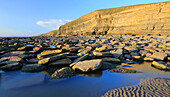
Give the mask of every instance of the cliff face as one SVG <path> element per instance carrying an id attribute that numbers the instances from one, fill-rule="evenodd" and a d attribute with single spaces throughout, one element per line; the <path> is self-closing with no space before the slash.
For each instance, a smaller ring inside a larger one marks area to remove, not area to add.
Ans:
<path id="1" fill-rule="evenodd" d="M 163 33 L 161 32 L 169 33 L 170 31 L 170 2 L 163 2 L 159 3 L 149 4 L 140 5 L 130 6 L 115 8 L 98 10 L 81 17 L 78 19 L 61 26 L 59 29 L 59 33 L 57 34 L 64 35 L 62 34 L 69 35 L 74 35 L 103 34 L 113 34 L 132 33 L 142 34 L 145 33 Z"/>
<path id="2" fill-rule="evenodd" d="M 58 36 L 59 30 L 54 30 L 52 31 L 51 31 L 47 33 L 40 35 L 43 36 L 50 36 L 55 37 L 57 34 Z"/>

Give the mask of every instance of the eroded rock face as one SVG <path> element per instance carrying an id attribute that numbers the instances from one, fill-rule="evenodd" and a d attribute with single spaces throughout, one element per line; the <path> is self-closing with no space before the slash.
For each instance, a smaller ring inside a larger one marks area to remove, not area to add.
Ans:
<path id="1" fill-rule="evenodd" d="M 47 35 L 54 36 L 57 34 L 61 35 L 85 35 L 89 34 L 91 35 L 102 34 L 127 33 L 139 33 L 137 34 L 143 33 L 141 34 L 145 33 L 170 32 L 170 22 L 169 24 L 170 18 L 169 14 L 170 10 L 170 2 L 164 2 L 160 3 L 148 4 L 141 5 L 129 6 L 117 8 L 104 9 L 95 11 L 91 13 L 79 18 L 80 19 L 75 20 L 64 25 L 59 28 L 59 32 L 58 30 L 57 33 L 53 33 L 56 31 L 53 31 L 49 33 L 47 33 Z"/>

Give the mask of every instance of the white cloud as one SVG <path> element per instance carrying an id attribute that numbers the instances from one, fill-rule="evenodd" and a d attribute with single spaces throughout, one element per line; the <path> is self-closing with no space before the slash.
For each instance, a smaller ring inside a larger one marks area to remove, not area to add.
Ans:
<path id="1" fill-rule="evenodd" d="M 72 20 L 59 20 L 51 19 L 47 21 L 38 21 L 36 24 L 46 28 L 52 30 L 58 29 L 60 26 L 65 24 L 66 23 L 70 22 Z"/>

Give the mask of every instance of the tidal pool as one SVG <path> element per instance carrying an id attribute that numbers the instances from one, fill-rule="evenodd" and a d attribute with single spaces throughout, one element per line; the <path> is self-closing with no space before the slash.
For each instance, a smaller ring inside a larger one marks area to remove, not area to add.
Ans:
<path id="1" fill-rule="evenodd" d="M 106 70 L 102 72 L 96 72 L 88 74 L 81 74 L 70 78 L 62 79 L 51 79 L 47 72 L 46 71 L 37 73 L 25 73 L 20 71 L 16 71 L 6 72 L 0 71 L 1 75 L 0 80 L 0 97 L 99 97 L 105 94 L 108 90 L 132 85 L 135 85 L 139 83 L 141 79 L 152 78 L 160 77 L 163 78 L 170 78 L 170 72 L 168 71 L 164 71 L 158 70 L 152 67 L 151 68 L 151 63 L 147 62 L 145 62 L 145 63 L 132 65 L 124 66 L 122 67 L 127 68 L 131 68 L 144 73 L 135 73 L 137 74 L 131 73 L 112 73 L 107 71 L 109 70 Z"/>

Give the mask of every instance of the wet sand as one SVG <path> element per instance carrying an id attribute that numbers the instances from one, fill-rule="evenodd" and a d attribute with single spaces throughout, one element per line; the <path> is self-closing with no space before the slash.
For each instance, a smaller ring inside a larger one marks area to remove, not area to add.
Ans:
<path id="1" fill-rule="evenodd" d="M 170 97 L 170 79 L 156 78 L 150 78 L 142 80 L 141 81 L 138 85 L 136 85 L 125 87 L 120 88 L 111 90 L 109 91 L 103 96 L 101 97 Z"/>

